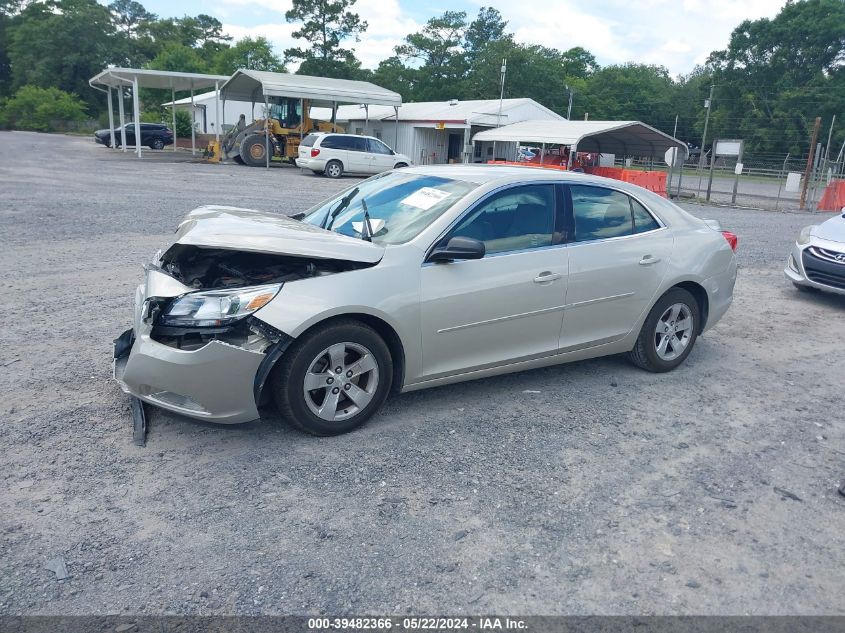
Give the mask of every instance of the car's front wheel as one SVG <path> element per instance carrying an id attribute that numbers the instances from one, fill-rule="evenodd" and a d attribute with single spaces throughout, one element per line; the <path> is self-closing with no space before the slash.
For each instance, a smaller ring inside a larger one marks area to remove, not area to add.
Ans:
<path id="1" fill-rule="evenodd" d="M 379 410 L 391 389 L 393 366 L 389 349 L 377 332 L 362 323 L 344 320 L 334 322 L 311 332 L 296 340 L 284 355 L 273 376 L 272 387 L 275 401 L 282 416 L 303 431 L 320 436 L 336 435 L 347 432 L 363 424 Z"/>
<path id="2" fill-rule="evenodd" d="M 632 361 L 641 368 L 653 372 L 666 372 L 675 368 L 683 362 L 692 350 L 698 335 L 700 320 L 700 310 L 697 302 L 691 293 L 681 288 L 673 288 L 660 298 L 649 313 L 644 323 L 634 348 L 629 354 Z"/>
<path id="3" fill-rule="evenodd" d="M 165 145 L 163 139 L 158 138 L 153 140 L 150 146 L 152 149 L 156 150 L 160 150 L 164 149 Z"/>

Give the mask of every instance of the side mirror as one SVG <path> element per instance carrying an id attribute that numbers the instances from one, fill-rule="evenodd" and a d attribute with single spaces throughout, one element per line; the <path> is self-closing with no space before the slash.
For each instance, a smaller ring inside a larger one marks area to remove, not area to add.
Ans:
<path id="1" fill-rule="evenodd" d="M 467 260 L 480 259 L 484 257 L 486 250 L 485 245 L 482 241 L 468 237 L 456 236 L 451 238 L 445 246 L 437 246 L 429 256 L 427 261 L 432 262 L 448 262 L 458 260 Z"/>

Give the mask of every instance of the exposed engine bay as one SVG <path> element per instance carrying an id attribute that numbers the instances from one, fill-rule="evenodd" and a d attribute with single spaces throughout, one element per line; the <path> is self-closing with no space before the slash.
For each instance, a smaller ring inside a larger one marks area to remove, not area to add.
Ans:
<path id="1" fill-rule="evenodd" d="M 160 267 L 183 284 L 196 289 L 223 289 L 292 281 L 321 275 L 332 274 L 367 267 L 372 264 L 328 259 L 322 259 L 203 247 L 175 244 L 161 256 Z"/>
<path id="2" fill-rule="evenodd" d="M 161 256 L 158 267 L 186 286 L 201 291 L 232 289 L 289 282 L 312 277 L 337 273 L 372 266 L 366 263 L 282 255 L 175 244 Z M 217 327 L 202 326 L 192 327 L 166 325 L 161 322 L 161 316 L 177 298 L 149 298 L 147 318 L 153 325 L 151 337 L 158 342 L 182 350 L 196 350 L 215 340 L 253 351 L 262 352 L 285 336 L 268 325 L 250 317 Z"/>

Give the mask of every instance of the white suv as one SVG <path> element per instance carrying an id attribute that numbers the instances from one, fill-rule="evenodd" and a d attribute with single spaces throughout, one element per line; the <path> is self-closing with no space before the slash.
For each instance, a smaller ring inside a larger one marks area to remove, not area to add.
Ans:
<path id="1" fill-rule="evenodd" d="M 397 168 L 406 167 L 412 164 L 408 157 L 397 153 L 377 138 L 349 134 L 327 133 L 313 133 L 306 136 L 300 143 L 296 165 L 304 169 L 310 169 L 316 174 L 324 174 L 332 178 L 338 178 L 345 172 L 364 174 L 374 174 Z"/>

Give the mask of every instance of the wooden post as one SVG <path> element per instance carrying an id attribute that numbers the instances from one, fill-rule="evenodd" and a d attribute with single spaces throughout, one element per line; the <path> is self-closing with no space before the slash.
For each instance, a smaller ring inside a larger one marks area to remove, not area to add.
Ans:
<path id="1" fill-rule="evenodd" d="M 816 143 L 821 123 L 821 117 L 816 117 L 812 134 L 809 153 L 803 182 L 799 208 L 804 209 L 809 181 L 812 169 Z"/>

